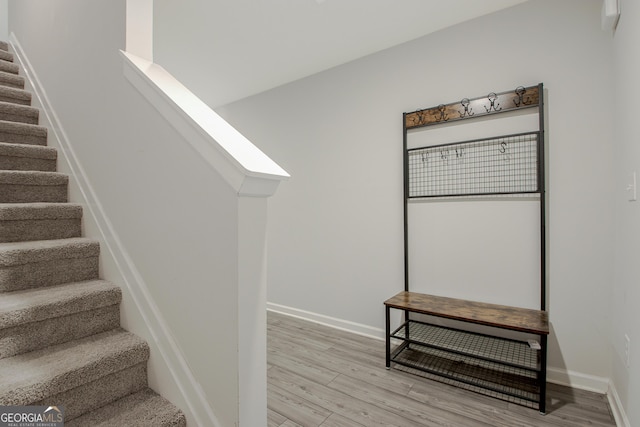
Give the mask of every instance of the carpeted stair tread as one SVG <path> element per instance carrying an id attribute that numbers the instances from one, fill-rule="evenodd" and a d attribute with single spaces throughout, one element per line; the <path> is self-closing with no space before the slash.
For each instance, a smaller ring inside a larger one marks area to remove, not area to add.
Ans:
<path id="1" fill-rule="evenodd" d="M 121 300 L 121 292 L 120 288 L 108 282 L 97 280 L 69 283 L 50 287 L 4 293 L 0 298 L 0 359 L 79 339 L 120 327 L 119 304 Z"/>
<path id="2" fill-rule="evenodd" d="M 54 186 L 66 184 L 68 183 L 68 177 L 67 175 L 55 172 L 29 171 L 12 171 L 0 170 L 0 184 L 10 184 L 33 185 L 46 185 Z"/>
<path id="3" fill-rule="evenodd" d="M 133 334 L 117 329 L 77 340 L 0 360 L 0 405 L 8 406 L 17 405 L 28 405 L 97 380 L 105 376 L 147 361 L 149 356 L 149 348 L 145 342 Z"/>
<path id="4" fill-rule="evenodd" d="M 100 248 L 99 242 L 87 238 L 80 237 L 76 238 L 22 242 L 0 243 L 0 268 L 62 259 L 68 259 L 98 256 Z"/>
<path id="5" fill-rule="evenodd" d="M 69 283 L 50 287 L 4 293 L 0 298 L 0 360 L 5 358 L 78 339 L 120 327 L 119 304 L 121 300 L 121 292 L 120 288 L 108 282 L 97 280 Z"/>
<path id="6" fill-rule="evenodd" d="M 69 283 L 56 286 L 4 293 L 0 299 L 0 329 L 13 327 L 20 324 L 39 321 L 50 318 L 65 316 L 73 313 L 92 310 L 101 307 L 117 304 L 121 301 L 121 291 L 119 287 L 107 281 L 101 280 L 93 280 L 89 281 Z"/>
<path id="7" fill-rule="evenodd" d="M 5 50 L 0 49 L 0 60 L 2 60 L 10 62 L 14 62 L 14 55 L 11 53 Z"/>
<path id="8" fill-rule="evenodd" d="M 50 286 L 66 283 L 97 279 L 99 275 L 99 257 L 100 247 L 99 242 L 84 238 L 77 237 L 64 239 L 0 243 L 0 292 L 9 292 L 27 289 Z"/>
<path id="9" fill-rule="evenodd" d="M 0 60 L 0 71 L 6 72 L 14 74 L 19 74 L 19 65 L 11 62 Z"/>
<path id="10" fill-rule="evenodd" d="M 30 92 L 20 89 L 13 88 L 4 86 L 0 86 L 0 101 L 14 103 L 24 105 L 31 105 L 32 96 Z M 2 67 L 0 65 L 0 70 Z"/>
<path id="11" fill-rule="evenodd" d="M 31 171 L 52 172 L 56 171 L 57 163 L 57 150 L 52 147 L 33 145 L 0 143 L 0 170 L 14 170 Z"/>
<path id="12" fill-rule="evenodd" d="M 139 427 L 186 427 L 186 419 L 183 413 L 171 403 L 147 387 L 146 389 L 133 394 L 65 423 L 66 427 L 111 427 L 116 426 Z"/>
<path id="13" fill-rule="evenodd" d="M 25 157 L 50 160 L 57 160 L 57 151 L 55 148 L 51 147 L 36 145 L 15 144 L 9 143 L 0 143 L 0 156 L 4 155 L 14 157 Z"/>
<path id="14" fill-rule="evenodd" d="M 64 203 L 8 203 L 4 204 L 0 204 L 0 221 L 34 220 L 41 219 L 76 219 L 82 217 L 82 206 L 78 204 Z"/>
<path id="15" fill-rule="evenodd" d="M 20 89 L 24 89 L 25 85 L 25 81 L 24 77 L 17 75 L 13 73 L 5 72 L 0 70 L 0 85 Z"/>
<path id="16" fill-rule="evenodd" d="M 37 125 L 10 121 L 0 121 L 0 142 L 29 144 L 34 145 L 47 145 L 47 136 L 48 132 L 46 127 Z"/>
<path id="17" fill-rule="evenodd" d="M 44 240 L 71 238 L 81 236 L 81 221 L 83 210 L 81 205 L 65 203 L 6 203 L 0 205 L 0 242 L 10 242 Z"/>
<path id="18" fill-rule="evenodd" d="M 7 170 L 0 170 L 0 203 L 17 203 L 40 202 L 66 202 L 68 195 L 68 176 L 64 174 L 54 172 Z"/>
<path id="19" fill-rule="evenodd" d="M 8 43 L 4 41 L 0 41 L 0 50 L 8 51 L 9 50 L 9 46 Z"/>
<path id="20" fill-rule="evenodd" d="M 37 125 L 39 121 L 39 111 L 37 108 L 26 105 L 19 104 L 8 102 L 0 102 L 0 120 L 26 123 L 28 124 Z"/>

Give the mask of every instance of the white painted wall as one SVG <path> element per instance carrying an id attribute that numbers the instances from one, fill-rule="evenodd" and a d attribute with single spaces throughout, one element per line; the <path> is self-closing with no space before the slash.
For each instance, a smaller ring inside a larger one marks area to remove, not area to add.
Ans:
<path id="1" fill-rule="evenodd" d="M 614 210 L 613 179 L 613 57 L 611 36 L 600 29 L 600 0 L 537 0 L 468 22 L 218 109 L 218 111 L 291 173 L 292 179 L 280 187 L 278 198 L 271 201 L 268 301 L 323 321 L 337 323 L 361 330 L 380 331 L 383 327 L 383 301 L 403 289 L 402 222 L 402 113 L 461 99 L 543 82 L 547 90 L 549 279 L 548 305 L 552 328 L 549 359 L 551 378 L 605 391 L 611 373 L 610 306 L 613 271 Z M 485 291 L 489 299 L 495 291 L 490 286 Z M 458 269 L 453 257 L 449 268 Z M 435 248 L 444 242 L 432 241 Z"/>
<path id="2" fill-rule="evenodd" d="M 154 0 L 154 58 L 188 87 L 203 96 L 206 103 L 214 108 L 329 68 L 469 19 L 520 3 L 527 0 L 449 0 L 445 2 L 416 0 L 389 1 L 385 0 L 351 0 L 347 1 L 235 0 L 220 1 L 200 0 Z"/>
<path id="3" fill-rule="evenodd" d="M 0 0 L 0 40 L 7 41 L 9 36 L 8 29 L 8 0 Z"/>
<path id="4" fill-rule="evenodd" d="M 85 176 L 85 189 L 74 186 L 71 191 L 72 201 L 83 201 L 87 187 L 93 192 L 85 209 L 85 235 L 101 238 L 100 222 L 89 213 L 95 211 L 114 234 L 103 236 L 101 274 L 123 287 L 122 326 L 146 339 L 153 351 L 149 364 L 151 386 L 185 411 L 190 425 L 214 425 L 210 419 L 197 419 L 172 372 L 177 367 L 166 362 L 159 348 L 168 338 L 157 334 L 145 324 L 155 319 L 144 318 L 133 302 L 129 286 L 144 286 L 156 311 L 168 327 L 169 338 L 175 341 L 175 353 L 183 357 L 196 382 L 195 386 L 205 396 L 221 426 L 234 426 L 239 420 L 238 393 L 238 328 L 239 238 L 240 230 L 238 197 L 221 177 L 210 167 L 133 87 L 123 76 L 123 62 L 119 52 L 125 45 L 125 2 L 66 0 L 51 2 L 20 0 L 11 2 L 10 28 L 26 54 L 62 127 L 62 132 Z M 110 245 L 125 248 L 127 254 L 110 254 L 106 248 Z M 59 162 L 61 172 L 71 172 L 62 155 Z M 132 274 L 124 278 L 123 269 Z"/>
<path id="5" fill-rule="evenodd" d="M 615 211 L 615 267 L 614 272 L 612 310 L 613 373 L 612 380 L 628 418 L 628 426 L 640 425 L 640 408 L 637 403 L 640 402 L 640 312 L 637 305 L 640 300 L 640 265 L 637 258 L 640 253 L 640 201 L 629 202 L 626 188 L 630 182 L 629 174 L 633 171 L 640 173 L 640 145 L 636 122 L 635 100 L 639 97 L 638 77 L 640 73 L 640 57 L 637 52 L 640 41 L 640 4 L 635 1 L 626 0 L 622 2 L 622 15 L 614 38 L 614 56 L 615 72 L 614 76 L 615 96 L 615 128 L 614 139 L 615 155 L 614 162 L 615 168 L 613 192 Z M 624 338 L 625 333 L 630 339 L 630 367 L 626 366 Z"/>

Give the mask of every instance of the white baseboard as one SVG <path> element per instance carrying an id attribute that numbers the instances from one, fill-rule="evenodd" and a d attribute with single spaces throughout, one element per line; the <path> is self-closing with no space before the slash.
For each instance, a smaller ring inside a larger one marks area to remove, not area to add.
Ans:
<path id="1" fill-rule="evenodd" d="M 358 323 L 332 317 L 295 308 L 267 302 L 267 310 L 287 315 L 334 328 L 379 340 L 385 340 L 385 330 Z"/>
<path id="2" fill-rule="evenodd" d="M 151 296 L 147 286 L 115 231 L 74 151 L 73 147 L 37 75 L 15 34 L 11 33 L 10 42 L 28 85 L 32 90 L 35 104 L 40 107 L 42 125 L 48 128 L 49 143 L 59 149 L 60 155 L 58 161 L 64 161 L 70 172 L 69 180 L 76 184 L 81 194 L 86 219 L 93 221 L 100 235 L 94 236 L 107 251 L 117 268 L 126 288 L 145 323 L 148 330 L 160 355 L 179 390 L 194 420 L 201 426 L 217 426 L 221 425 L 215 416 L 202 389 L 188 367 L 186 360 L 174 339 L 167 324 Z M 86 218 L 87 213 L 91 218 Z"/>
<path id="3" fill-rule="evenodd" d="M 595 376 L 587 374 L 551 367 L 547 367 L 547 381 L 553 383 L 578 389 L 602 394 L 606 394 L 609 389 L 609 378 Z"/>
<path id="4" fill-rule="evenodd" d="M 631 425 L 617 391 L 613 383 L 610 383 L 607 395 L 610 406 L 617 426 L 620 427 L 631 427 Z"/>

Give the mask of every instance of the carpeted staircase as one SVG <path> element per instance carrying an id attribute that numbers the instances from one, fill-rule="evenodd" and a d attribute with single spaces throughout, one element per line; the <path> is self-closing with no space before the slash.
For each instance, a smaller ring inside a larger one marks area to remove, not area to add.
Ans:
<path id="1" fill-rule="evenodd" d="M 24 81 L 6 43 L 0 41 L 0 406 L 29 405 L 64 406 L 66 426 L 186 426 L 184 414 L 172 404 L 148 388 L 146 367 L 149 356 L 149 346 L 138 337 L 120 328 L 119 311 L 121 292 L 117 286 L 99 279 L 99 243 L 82 237 L 82 207 L 67 201 L 68 176 L 56 172 L 57 151 L 47 146 L 47 128 L 38 126 L 38 110 L 31 107 L 31 94 L 24 90 Z"/>

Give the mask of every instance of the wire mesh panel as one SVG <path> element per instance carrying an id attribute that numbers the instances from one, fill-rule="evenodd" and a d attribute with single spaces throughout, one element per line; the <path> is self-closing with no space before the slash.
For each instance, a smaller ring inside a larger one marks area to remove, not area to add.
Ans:
<path id="1" fill-rule="evenodd" d="M 453 355 L 446 352 L 415 344 L 398 353 L 393 360 L 396 364 L 396 368 L 402 370 L 482 394 L 520 405 L 539 409 L 540 382 L 532 372 L 505 366 L 494 365 L 488 362 L 466 357 Z"/>
<path id="2" fill-rule="evenodd" d="M 454 353 L 462 354 L 524 369 L 536 371 L 539 369 L 538 351 L 534 349 L 526 342 L 503 338 L 483 335 L 415 321 L 410 321 L 405 325 L 399 327 L 392 337 L 414 342 L 423 343 L 427 346 Z M 408 328 L 409 333 L 408 338 L 405 334 Z"/>
<path id="3" fill-rule="evenodd" d="M 534 132 L 449 144 L 418 148 L 407 150 L 408 168 L 409 198 L 439 197 L 454 196 L 531 193 L 539 192 L 539 167 L 538 132 Z"/>
<path id="4" fill-rule="evenodd" d="M 429 375 L 437 375 L 441 381 L 522 405 L 532 407 L 540 400 L 541 387 L 539 350 L 534 349 L 526 342 L 474 333 L 415 321 L 410 321 L 400 326 L 391 336 L 404 341 L 406 345 L 400 345 L 392 351 L 391 360 L 400 366 L 408 367 L 410 372 L 436 379 Z M 405 335 L 408 329 L 409 336 Z"/>

